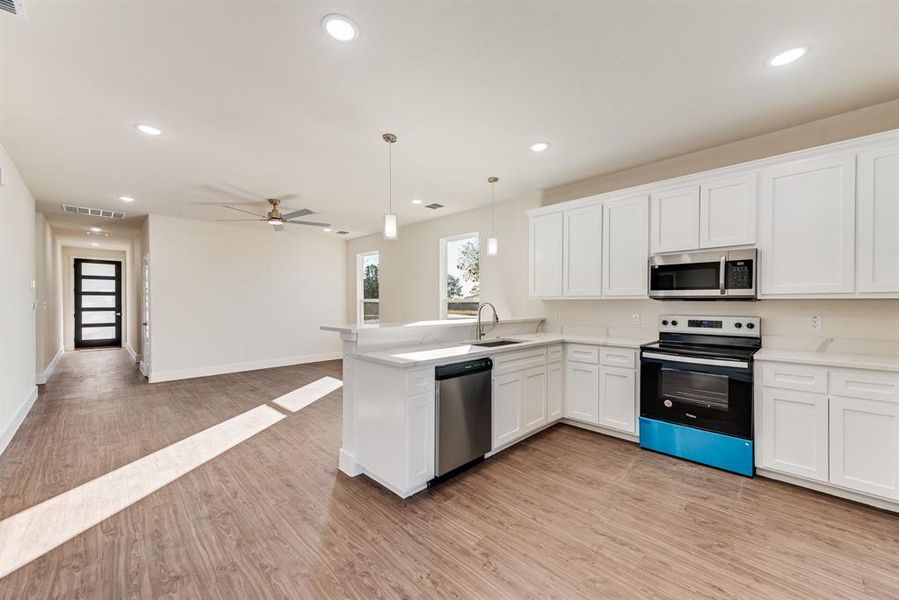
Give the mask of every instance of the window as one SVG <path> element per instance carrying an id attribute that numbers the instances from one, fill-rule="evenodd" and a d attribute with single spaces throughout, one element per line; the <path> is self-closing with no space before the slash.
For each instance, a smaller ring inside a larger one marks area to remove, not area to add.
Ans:
<path id="1" fill-rule="evenodd" d="M 377 324 L 379 320 L 379 255 L 377 251 L 357 254 L 357 324 Z"/>
<path id="2" fill-rule="evenodd" d="M 467 318 L 476 316 L 479 303 L 479 235 L 477 232 L 440 239 L 440 319 Z"/>

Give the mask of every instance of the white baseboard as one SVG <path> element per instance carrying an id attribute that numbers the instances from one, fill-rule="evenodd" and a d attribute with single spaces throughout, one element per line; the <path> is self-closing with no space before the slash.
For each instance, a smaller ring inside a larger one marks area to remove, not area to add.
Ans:
<path id="1" fill-rule="evenodd" d="M 129 354 L 132 360 L 132 361 L 137 362 L 138 355 L 137 354 L 128 342 L 123 343 L 123 347 Z"/>
<path id="2" fill-rule="evenodd" d="M 148 363 L 142 359 L 139 364 L 139 369 L 142 375 L 148 377 L 149 377 L 149 371 L 150 367 Z"/>
<path id="3" fill-rule="evenodd" d="M 14 416 L 12 421 L 7 426 L 0 436 L 0 455 L 4 451 L 29 412 L 38 396 L 38 390 L 37 385 L 33 386 L 28 395 Z"/>
<path id="4" fill-rule="evenodd" d="M 339 468 L 342 472 L 351 477 L 354 477 L 362 473 L 361 467 L 356 463 L 354 454 L 351 454 L 342 448 L 339 450 Z"/>
<path id="5" fill-rule="evenodd" d="M 59 348 L 56 354 L 42 373 L 38 373 L 36 377 L 36 384 L 45 384 L 48 380 L 64 352 L 63 348 Z"/>
<path id="6" fill-rule="evenodd" d="M 567 418 L 564 418 L 559 422 L 572 426 L 624 440 L 635 443 L 639 443 L 639 436 L 618 431 L 604 427 L 578 421 Z"/>
<path id="7" fill-rule="evenodd" d="M 844 489 L 824 483 L 815 482 L 786 474 L 779 473 L 762 468 L 756 466 L 756 475 L 763 477 L 806 488 L 822 493 L 865 504 L 889 511 L 899 513 L 899 503 L 884 499 L 874 497 Z"/>
<path id="8" fill-rule="evenodd" d="M 154 369 L 148 379 L 151 383 L 210 376 L 231 373 L 311 363 L 338 359 L 342 358 L 342 352 L 334 352 L 281 358 L 230 364 L 209 366 L 178 370 L 158 371 Z"/>

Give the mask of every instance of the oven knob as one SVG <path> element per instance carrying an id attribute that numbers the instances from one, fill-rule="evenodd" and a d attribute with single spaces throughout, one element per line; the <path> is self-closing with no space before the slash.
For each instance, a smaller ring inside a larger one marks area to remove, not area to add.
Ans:
<path id="1" fill-rule="evenodd" d="M 734 327 L 738 329 L 741 328 L 742 328 L 742 323 L 738 322 L 736 322 L 735 324 L 734 322 Z"/>
<path id="2" fill-rule="evenodd" d="M 754 323 L 747 323 L 746 327 L 749 329 L 754 329 L 755 326 Z"/>
<path id="3" fill-rule="evenodd" d="M 671 323 L 672 326 L 676 326 L 678 325 L 678 321 L 676 320 L 672 320 Z"/>
<path id="4" fill-rule="evenodd" d="M 668 408 L 671 408 L 673 405 L 672 401 L 667 399 L 665 400 L 664 401 L 664 406 Z"/>
<path id="5" fill-rule="evenodd" d="M 669 321 L 667 320 L 662 320 L 661 324 L 664 326 L 667 326 L 669 323 Z"/>

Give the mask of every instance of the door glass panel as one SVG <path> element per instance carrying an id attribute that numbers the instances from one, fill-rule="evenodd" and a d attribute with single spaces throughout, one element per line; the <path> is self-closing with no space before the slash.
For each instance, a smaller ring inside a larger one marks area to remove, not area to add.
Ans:
<path id="1" fill-rule="evenodd" d="M 729 379 L 726 375 L 722 375 L 663 368 L 661 372 L 661 380 L 660 384 L 662 397 L 676 402 L 700 406 L 713 409 L 726 411 L 728 407 L 728 397 Z"/>
<path id="2" fill-rule="evenodd" d="M 82 311 L 82 324 L 90 324 L 107 323 L 114 324 L 116 319 L 115 311 Z"/>
<path id="3" fill-rule="evenodd" d="M 83 308 L 115 308 L 115 296 L 102 296 L 82 295 L 81 298 Z"/>
<path id="4" fill-rule="evenodd" d="M 82 279 L 82 292 L 116 292 L 116 283 L 114 279 Z"/>
<path id="5" fill-rule="evenodd" d="M 81 263 L 81 274 L 84 276 L 101 276 L 114 277 L 116 273 L 115 272 L 115 264 L 91 263 Z"/>
<path id="6" fill-rule="evenodd" d="M 659 291 L 684 290 L 699 290 L 718 289 L 720 264 L 713 262 L 703 263 L 672 265 L 661 265 L 656 268 L 651 269 L 651 289 Z"/>
<path id="7" fill-rule="evenodd" d="M 96 340 L 115 339 L 115 327 L 82 327 L 82 340 Z"/>

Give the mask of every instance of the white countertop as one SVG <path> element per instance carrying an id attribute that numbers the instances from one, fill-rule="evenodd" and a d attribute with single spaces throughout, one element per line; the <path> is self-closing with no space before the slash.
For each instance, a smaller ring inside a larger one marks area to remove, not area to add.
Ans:
<path id="1" fill-rule="evenodd" d="M 353 358 L 399 367 L 415 367 L 445 364 L 459 358 L 471 359 L 565 342 L 586 344 L 590 345 L 638 348 L 643 344 L 654 341 L 654 339 L 577 335 L 557 333 L 537 333 L 505 336 L 501 339 L 520 341 L 521 343 L 495 347 L 481 347 L 469 342 L 438 345 L 439 346 L 416 346 L 387 349 L 374 352 L 362 352 L 353 354 Z"/>
<path id="2" fill-rule="evenodd" d="M 890 371 L 899 373 L 899 357 L 888 355 L 860 354 L 823 352 L 802 350 L 786 350 L 767 348 L 762 348 L 754 356 L 755 361 L 771 361 L 823 366 Z"/>
<path id="3" fill-rule="evenodd" d="M 368 331 L 395 328 L 438 327 L 456 327 L 476 325 L 477 320 L 472 318 L 464 319 L 426 320 L 404 323 L 381 323 L 368 325 L 348 324 L 319 326 L 321 330 L 345 333 L 354 333 L 362 331 Z M 518 318 L 500 319 L 499 324 L 511 324 L 534 323 L 545 321 L 545 317 L 532 317 L 528 318 Z M 492 320 L 483 322 L 487 325 L 493 325 Z"/>

